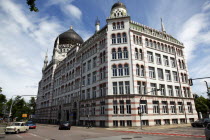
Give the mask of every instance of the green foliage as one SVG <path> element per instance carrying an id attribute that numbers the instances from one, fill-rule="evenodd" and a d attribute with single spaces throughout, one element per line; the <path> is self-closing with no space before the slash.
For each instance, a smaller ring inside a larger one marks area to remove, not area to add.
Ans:
<path id="1" fill-rule="evenodd" d="M 2 94 L 0 94 L 0 114 L 3 114 L 4 109 L 7 99 L 6 101 L 6 96 Z"/>
<path id="2" fill-rule="evenodd" d="M 30 11 L 38 12 L 39 11 L 37 7 L 36 6 L 35 1 L 37 0 L 27 0 L 28 7 L 29 6 L 30 6 L 29 10 L 30 8 Z"/>
<path id="3" fill-rule="evenodd" d="M 210 105 L 210 101 L 207 99 L 201 96 L 199 97 L 200 96 L 196 96 L 195 101 L 195 105 L 197 112 L 201 112 L 203 115 L 203 117 L 208 117 L 207 113 L 208 114 L 207 112 L 209 112 Z"/>
<path id="4" fill-rule="evenodd" d="M 0 93 L 2 93 L 2 87 L 0 87 Z"/>

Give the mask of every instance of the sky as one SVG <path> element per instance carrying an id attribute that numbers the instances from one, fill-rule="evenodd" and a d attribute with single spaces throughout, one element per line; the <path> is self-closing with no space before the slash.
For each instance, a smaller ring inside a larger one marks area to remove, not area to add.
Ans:
<path id="1" fill-rule="evenodd" d="M 38 90 L 38 82 L 41 80 L 43 63 L 45 55 L 48 49 L 48 57 L 50 62 L 52 56 L 53 46 L 55 40 L 58 35 L 68 30 L 72 24 L 74 30 L 86 41 L 95 31 L 95 21 L 97 16 L 101 22 L 101 28 L 106 24 L 106 18 L 109 16 L 112 5 L 118 0 L 36 0 L 36 4 L 40 12 L 30 12 L 25 0 L 0 0 L 0 85 L 3 89 L 3 94 L 10 98 L 14 95 L 36 95 Z M 166 29 L 166 32 L 184 43 L 185 48 L 184 51 L 186 57 L 190 78 L 210 77 L 210 0 L 128 0 L 119 0 L 126 5 L 129 16 L 130 15 L 132 20 L 153 28 L 159 30 L 161 29 L 160 22 L 160 18 L 162 18 Z M 192 92 L 206 97 L 206 86 L 204 81 L 206 81 L 210 84 L 210 79 L 193 80 Z"/>

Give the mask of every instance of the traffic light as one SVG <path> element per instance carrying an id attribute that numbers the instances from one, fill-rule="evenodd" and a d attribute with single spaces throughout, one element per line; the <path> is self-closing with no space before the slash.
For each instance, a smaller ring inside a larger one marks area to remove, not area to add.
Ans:
<path id="1" fill-rule="evenodd" d="M 191 77 L 189 80 L 189 85 L 192 86 L 193 86 L 193 82 Z"/>

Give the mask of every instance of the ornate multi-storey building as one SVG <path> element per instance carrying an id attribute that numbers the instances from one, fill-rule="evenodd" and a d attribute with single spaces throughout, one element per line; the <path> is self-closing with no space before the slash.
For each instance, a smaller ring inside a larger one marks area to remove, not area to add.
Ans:
<path id="1" fill-rule="evenodd" d="M 52 59 L 49 63 L 46 56 L 43 69 L 42 68 L 43 75 L 39 85 L 37 99 L 36 116 L 39 122 L 54 123 L 61 121 L 70 121 L 74 125 L 83 125 L 91 121 L 92 125 L 109 127 L 132 126 L 149 125 L 178 124 L 183 123 L 188 123 L 197 119 L 197 115 L 193 98 L 188 81 L 188 72 L 183 53 L 184 48 L 183 44 L 167 33 L 161 20 L 161 31 L 156 30 L 136 22 L 132 21 L 127 12 L 126 6 L 122 2 L 117 2 L 112 6 L 110 16 L 106 19 L 107 24 L 100 30 L 100 21 L 96 20 L 96 33 L 84 42 L 82 38 L 71 28 L 57 37 L 55 41 Z M 140 114 L 141 116 L 141 124 L 140 121 Z"/>

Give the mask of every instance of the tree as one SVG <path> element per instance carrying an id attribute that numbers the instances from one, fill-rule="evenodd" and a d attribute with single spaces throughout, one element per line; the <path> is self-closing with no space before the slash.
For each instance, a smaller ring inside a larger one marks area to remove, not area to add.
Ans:
<path id="1" fill-rule="evenodd" d="M 28 104 L 31 111 L 30 114 L 35 114 L 36 102 L 35 97 L 31 97 L 31 99 L 30 99 Z"/>
<path id="2" fill-rule="evenodd" d="M 0 87 L 0 93 L 2 93 L 2 87 Z"/>
<path id="3" fill-rule="evenodd" d="M 0 114 L 3 114 L 4 112 L 3 113 L 4 109 L 4 108 L 6 104 L 7 100 L 6 101 L 6 96 L 2 94 L 0 94 Z"/>
<path id="4" fill-rule="evenodd" d="M 37 7 L 36 6 L 35 1 L 37 0 L 27 0 L 28 7 L 29 6 L 30 6 L 29 10 L 30 8 L 30 11 L 38 12 L 39 11 Z"/>
<path id="5" fill-rule="evenodd" d="M 210 101 L 207 99 L 206 99 L 202 96 L 199 97 L 199 95 L 196 99 L 195 97 L 195 104 L 196 110 L 197 112 L 201 112 L 203 116 L 204 117 L 208 117 L 208 114 L 210 106 Z"/>

